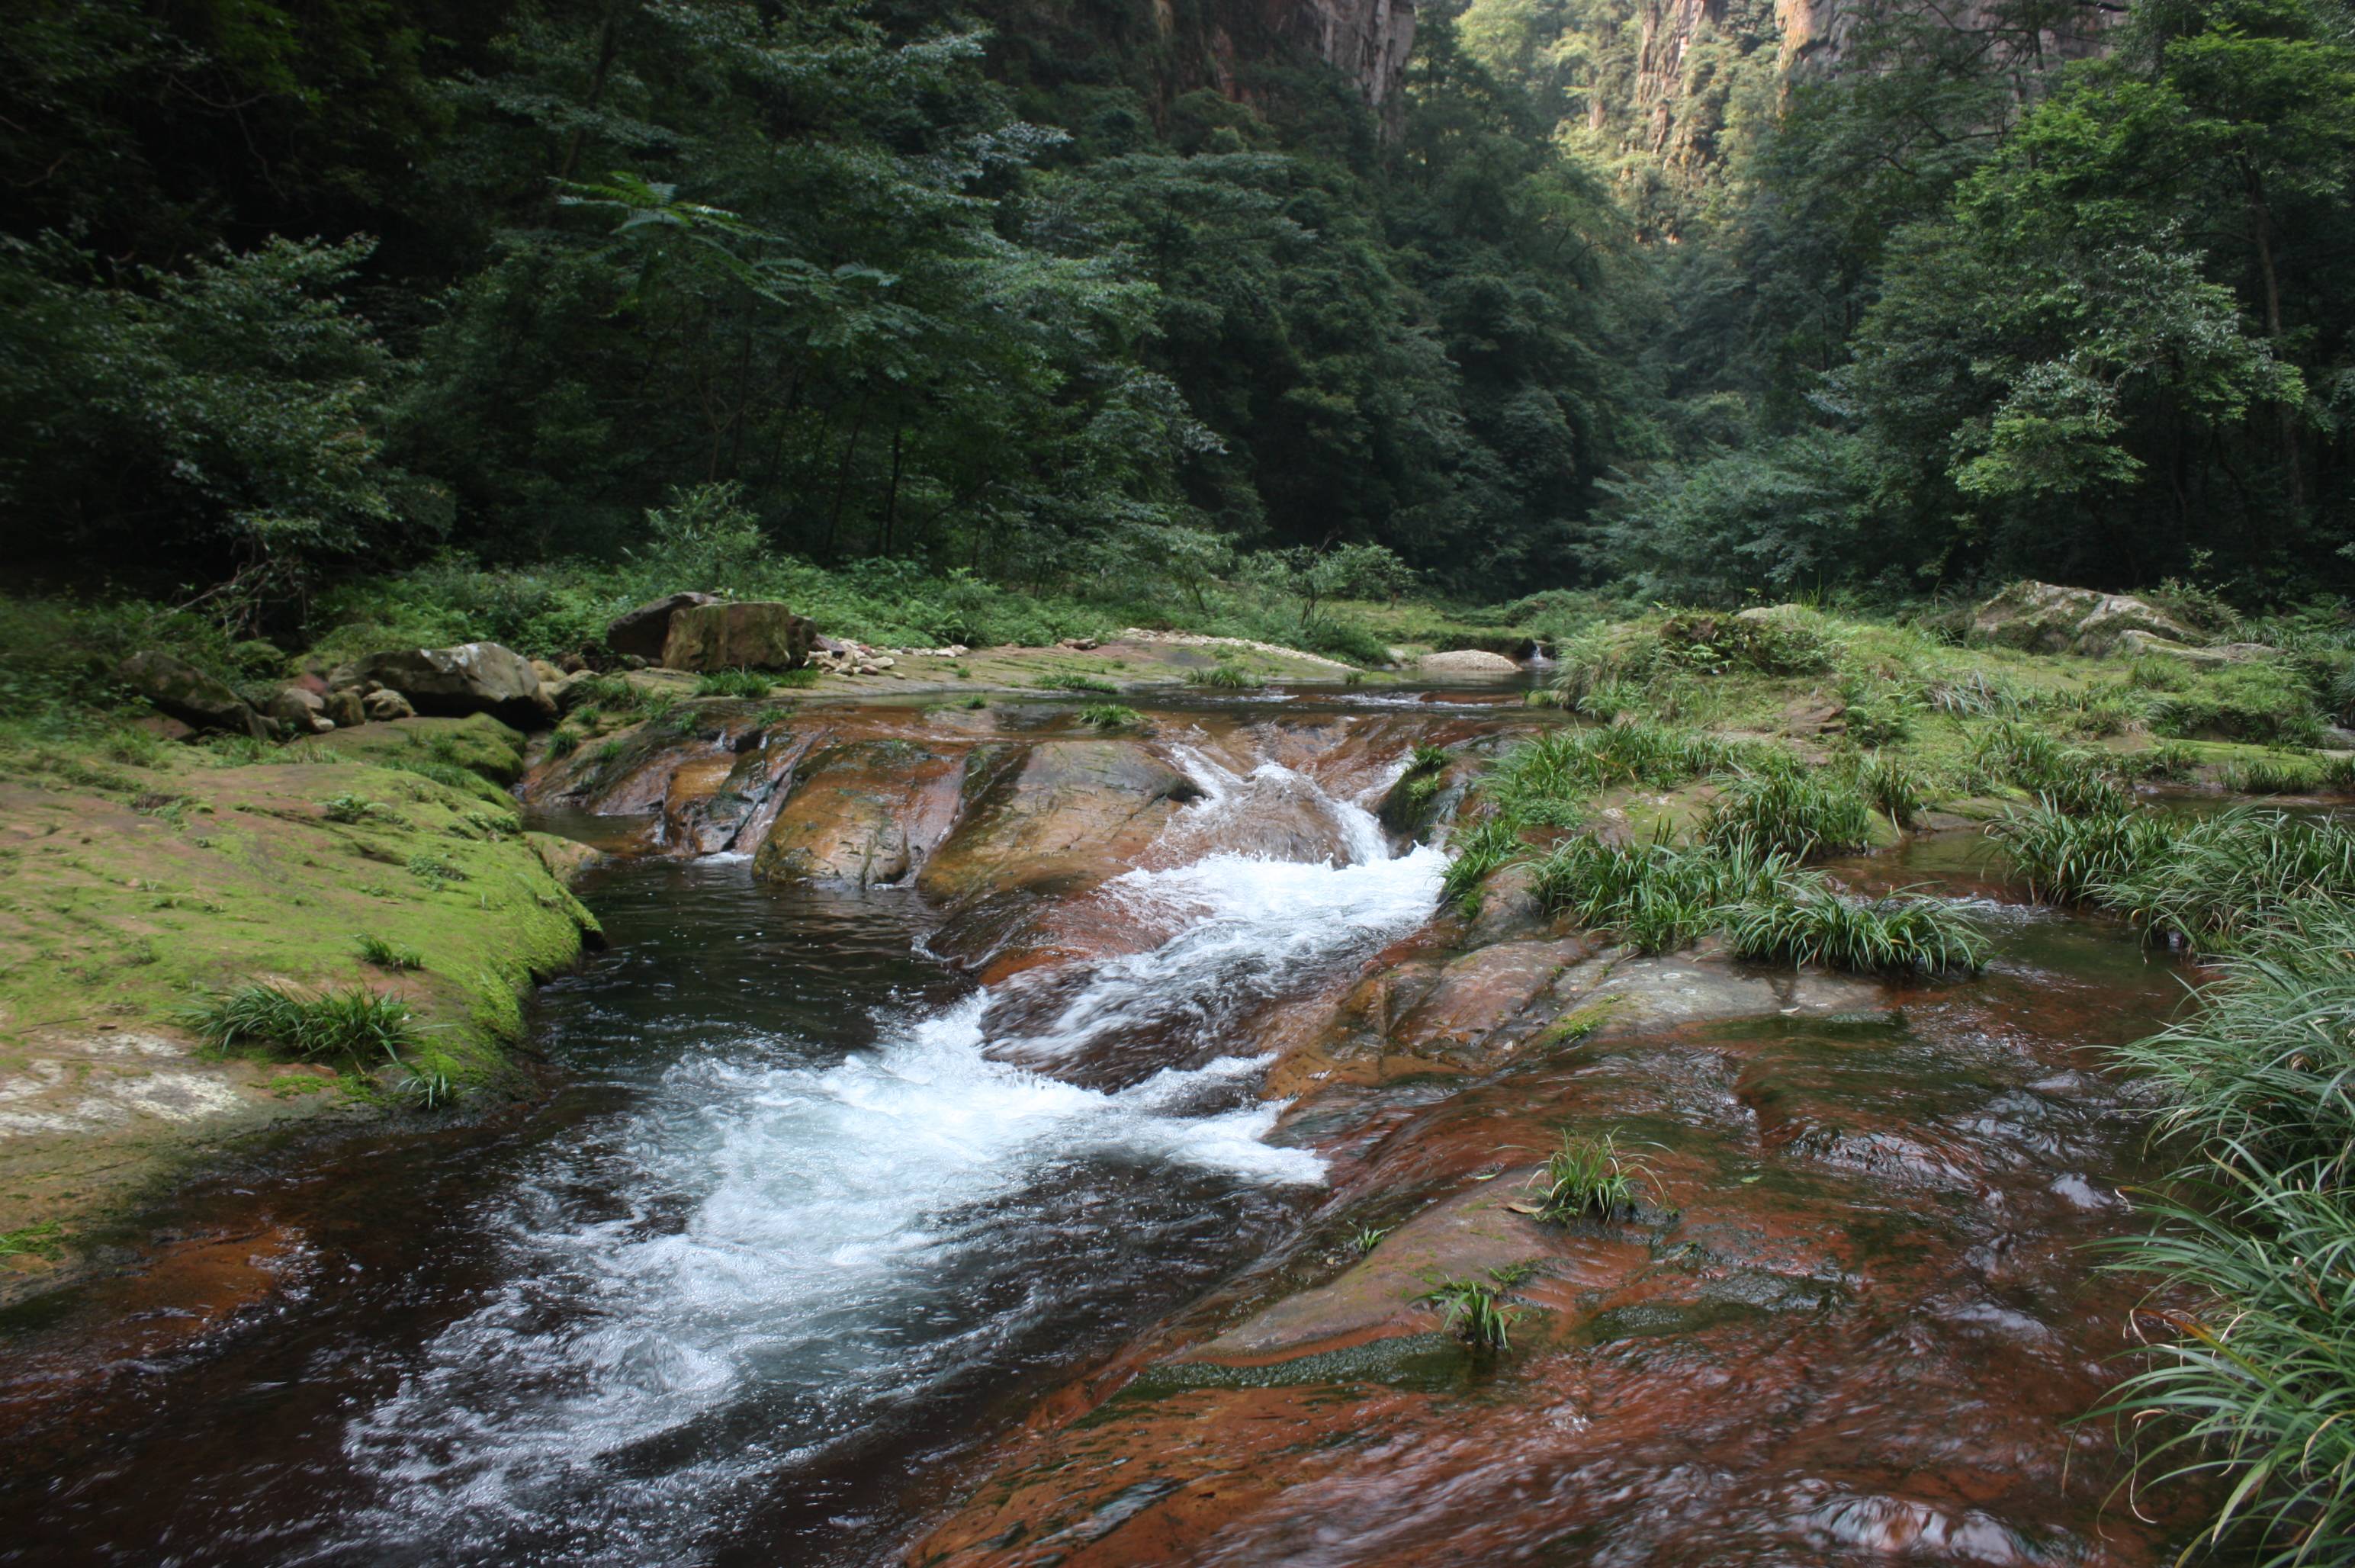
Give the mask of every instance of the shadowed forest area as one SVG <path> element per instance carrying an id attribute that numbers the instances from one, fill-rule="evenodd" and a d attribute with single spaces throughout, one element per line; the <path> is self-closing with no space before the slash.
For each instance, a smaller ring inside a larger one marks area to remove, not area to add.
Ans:
<path id="1" fill-rule="evenodd" d="M 1694 10 L 1685 38 L 1636 0 L 1484 0 L 1424 7 L 1381 104 L 1249 6 L 614 4 L 140 6 L 126 0 L 40 0 L 6 36 L 0 506 L 26 586 L 195 604 L 236 628 L 298 638 L 344 618 L 453 603 L 560 617 L 568 584 L 668 548 L 689 576 L 743 577 L 789 555 L 980 642 L 990 585 L 1203 613 L 1210 582 L 1282 579 L 1288 552 L 1367 551 L 1329 574 L 1364 598 L 1408 587 L 1491 606 L 1567 587 L 1720 602 L 1849 592 L 1888 600 L 1975 592 L 2019 575 L 2117 589 L 2178 579 L 2254 611 L 2347 586 L 2350 52 L 2347 9 L 2328 0 L 2154 1 L 2115 13 L 2053 0 L 1934 9 L 1885 0 L 1796 50 L 1765 0 Z"/>

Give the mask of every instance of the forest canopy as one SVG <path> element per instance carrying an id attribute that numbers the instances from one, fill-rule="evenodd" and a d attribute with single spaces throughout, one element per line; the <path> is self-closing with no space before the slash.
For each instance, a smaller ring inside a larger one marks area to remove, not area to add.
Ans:
<path id="1" fill-rule="evenodd" d="M 252 624 L 299 622 L 324 590 L 442 559 L 493 569 L 628 560 L 659 511 L 720 485 L 771 552 L 831 567 L 869 560 L 1056 591 L 1151 561 L 1226 575 L 1254 552 L 1381 547 L 1442 594 L 1490 603 L 1562 584 L 1720 602 L 1849 590 L 1892 598 L 1968 591 L 2023 573 L 2110 587 L 2182 578 L 2253 603 L 2348 587 L 2353 40 L 2340 0 L 2143 0 L 2090 49 L 2046 48 L 2082 6 L 2024 0 L 1946 11 L 1891 0 L 1860 8 L 1829 53 L 1785 50 L 1773 5 L 1740 0 L 1699 25 L 1674 83 L 1647 76 L 1636 0 L 1474 0 L 1426 5 L 1391 112 L 1295 45 L 1269 39 L 1216 87 L 1156 39 L 1149 0 L 1067 13 L 1007 0 L 954 8 L 928 0 L 333 0 L 153 8 L 142 0 L 37 0 L 0 39 L 0 166 L 13 193 L 0 231 L 0 517 L 33 583 L 193 600 Z"/>

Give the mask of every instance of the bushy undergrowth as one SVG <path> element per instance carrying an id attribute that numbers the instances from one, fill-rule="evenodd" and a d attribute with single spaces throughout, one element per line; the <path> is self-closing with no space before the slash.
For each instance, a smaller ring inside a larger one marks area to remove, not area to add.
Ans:
<path id="1" fill-rule="evenodd" d="M 2167 1281 L 2167 1303 L 2140 1315 L 2146 1345 L 2141 1365 L 2106 1406 L 2130 1434 L 2144 1477 L 2220 1476 L 2231 1486 L 2209 1537 L 2267 1565 L 2355 1562 L 2355 908 L 2344 891 L 2276 901 L 2238 933 L 2239 946 L 2187 1016 L 2119 1054 L 2161 1097 L 2160 1125 L 2192 1157 L 2147 1209 L 2157 1227 L 2125 1245 L 2118 1265 Z M 2275 891 L 2332 858 L 2312 843 L 2266 866 L 2232 865 L 2234 886 L 2211 889 L 2203 903 L 2239 906 L 2254 876 L 2273 873 Z M 2221 842 L 2240 843 L 2275 814 L 2252 813 Z M 2187 877 L 2227 868 L 2211 858 L 2195 860 Z"/>
<path id="2" fill-rule="evenodd" d="M 2039 895 L 2057 901 L 2085 901 L 2123 913 L 2147 932 L 2210 952 L 2231 949 L 2288 910 L 2331 900 L 2355 900 L 2355 830 L 2339 823 L 2299 818 L 2279 810 L 2243 806 L 2202 817 L 2175 816 L 2135 806 L 2073 819 L 2047 806 L 2014 814 L 1990 829 Z"/>

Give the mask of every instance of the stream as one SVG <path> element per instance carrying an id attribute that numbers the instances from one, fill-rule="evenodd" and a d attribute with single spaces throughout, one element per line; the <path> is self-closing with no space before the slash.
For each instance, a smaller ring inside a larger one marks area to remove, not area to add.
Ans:
<path id="1" fill-rule="evenodd" d="M 868 1563 L 890 1561 L 973 1485 L 992 1445 L 1070 1380 L 1215 1301 L 1265 1294 L 1271 1258 L 1316 1275 L 1308 1228 L 1401 1138 L 1481 1143 L 1538 1098 L 1657 1092 L 1663 1074 L 1520 1061 L 1443 1098 L 1424 1081 L 1361 1089 L 1294 1119 L 1261 1093 L 1270 1012 L 1337 986 L 1432 917 L 1445 859 L 1428 846 L 1396 853 L 1355 793 L 1227 746 L 1177 753 L 1203 793 L 1178 815 L 1155 863 L 1117 875 L 1098 896 L 1154 940 L 1133 950 L 979 987 L 927 949 L 938 918 L 915 893 L 761 881 L 741 855 L 614 864 L 584 889 L 612 946 L 536 999 L 532 1037 L 555 1088 L 546 1102 L 448 1125 L 289 1147 L 182 1193 L 150 1221 L 166 1243 L 147 1273 L 58 1293 L 0 1322 L 0 1563 Z M 1175 1546 L 1102 1561 L 1441 1561 L 1417 1521 L 1465 1528 L 1438 1499 L 1476 1497 L 1482 1560 L 1638 1562 L 1887 1560 L 1886 1489 L 1852 1481 L 1893 1462 L 1888 1423 L 1987 1422 L 1987 1442 L 1945 1458 L 1968 1507 L 1899 1542 L 1929 1561 L 2146 1561 L 2156 1536 L 2088 1552 L 2082 1479 L 2042 1517 L 2007 1518 L 1979 1470 L 2013 1466 L 2031 1487 L 2082 1441 L 2050 1437 L 2117 1342 L 2115 1290 L 2091 1301 L 2080 1243 L 2117 1231 L 2139 1148 L 2086 1048 L 2133 1037 L 2173 1003 L 2176 974 L 2117 932 L 2051 912 L 1990 906 L 1999 958 L 1987 981 L 1924 992 L 1880 1031 L 1753 1027 L 1724 1052 L 1782 1052 L 1806 1075 L 1854 1072 L 1889 1115 L 1831 1121 L 1769 1094 L 1826 1162 L 1853 1156 L 1866 1189 L 1933 1173 L 1925 1200 L 1873 1203 L 1857 1234 L 1917 1273 L 1979 1246 L 2004 1253 L 2009 1285 L 1885 1324 L 1883 1333 L 1821 1332 L 1808 1356 L 1820 1399 L 1727 1397 L 1707 1420 L 1672 1373 L 1649 1372 L 1659 1404 L 1614 1468 L 1611 1418 L 1565 1420 L 1563 1372 L 1501 1413 L 1404 1418 L 1390 1489 L 1311 1478 L 1273 1517 L 1325 1519 L 1324 1545 L 1271 1524 L 1219 1552 Z M 1987 897 L 1976 839 L 1945 837 L 1846 870 Z M 1945 1375 L 1956 1339 L 1982 1343 L 1995 1376 L 2042 1376 L 2021 1343 L 2044 1344 L 2068 1371 L 1994 1414 Z M 1322 819 L 1337 849 L 1323 860 L 1273 859 L 1234 848 L 1279 807 Z M 1547 1497 L 1528 1496 L 1529 1445 L 1551 1435 L 1580 1456 Z M 1626 1103 L 1646 1137 L 1676 1136 L 1677 1112 Z M 1723 1115 L 1700 1088 L 1669 1098 L 1697 1128 Z M 1769 1405 L 1788 1418 L 1735 1439 L 1724 1424 Z M 1760 1521 L 1776 1508 L 1812 1509 L 1813 1537 Z"/>

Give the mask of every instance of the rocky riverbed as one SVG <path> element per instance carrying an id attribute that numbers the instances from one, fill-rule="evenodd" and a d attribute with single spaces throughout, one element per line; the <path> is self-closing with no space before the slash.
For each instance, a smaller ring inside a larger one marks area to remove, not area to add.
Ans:
<path id="1" fill-rule="evenodd" d="M 48 1297 L 12 1321 L 0 1501 L 17 1560 L 332 1561 L 504 1560 L 1006 1563 L 1839 1562 L 2158 1563 L 2180 1544 L 2172 1514 L 2126 1507 L 2109 1430 L 2073 1423 L 2112 1381 L 2141 1285 L 2101 1275 L 2086 1249 L 2130 1224 L 2119 1189 L 2145 1175 L 2138 1126 L 2096 1053 L 2148 1028 L 2179 993 L 2175 971 L 2114 927 L 2014 902 L 1969 833 L 1923 836 L 1834 871 L 1858 884 L 1925 881 L 1971 901 L 1996 942 L 1985 979 L 1897 982 L 1742 965 L 1710 945 L 1646 958 L 1547 915 L 1506 878 L 1472 914 L 1441 907 L 1442 839 L 1460 779 L 1550 718 L 1497 690 L 1301 689 L 1172 699 L 1105 724 L 1075 699 L 997 693 L 980 705 L 695 702 L 533 766 L 520 787 L 528 823 L 601 847 L 582 890 L 613 949 L 543 993 L 528 1037 L 551 1097 L 462 1121 L 291 1146 L 150 1207 L 144 1268 Z M 1530 1213 L 1531 1176 L 1563 1132 L 1615 1138 L 1644 1173 L 1631 1209 L 1562 1225 Z M 1508 1349 L 1481 1350 L 1447 1333 L 1434 1290 L 1480 1281 L 1511 1317 Z M 1447 753 L 1432 813 L 1383 811 L 1421 747 Z"/>

